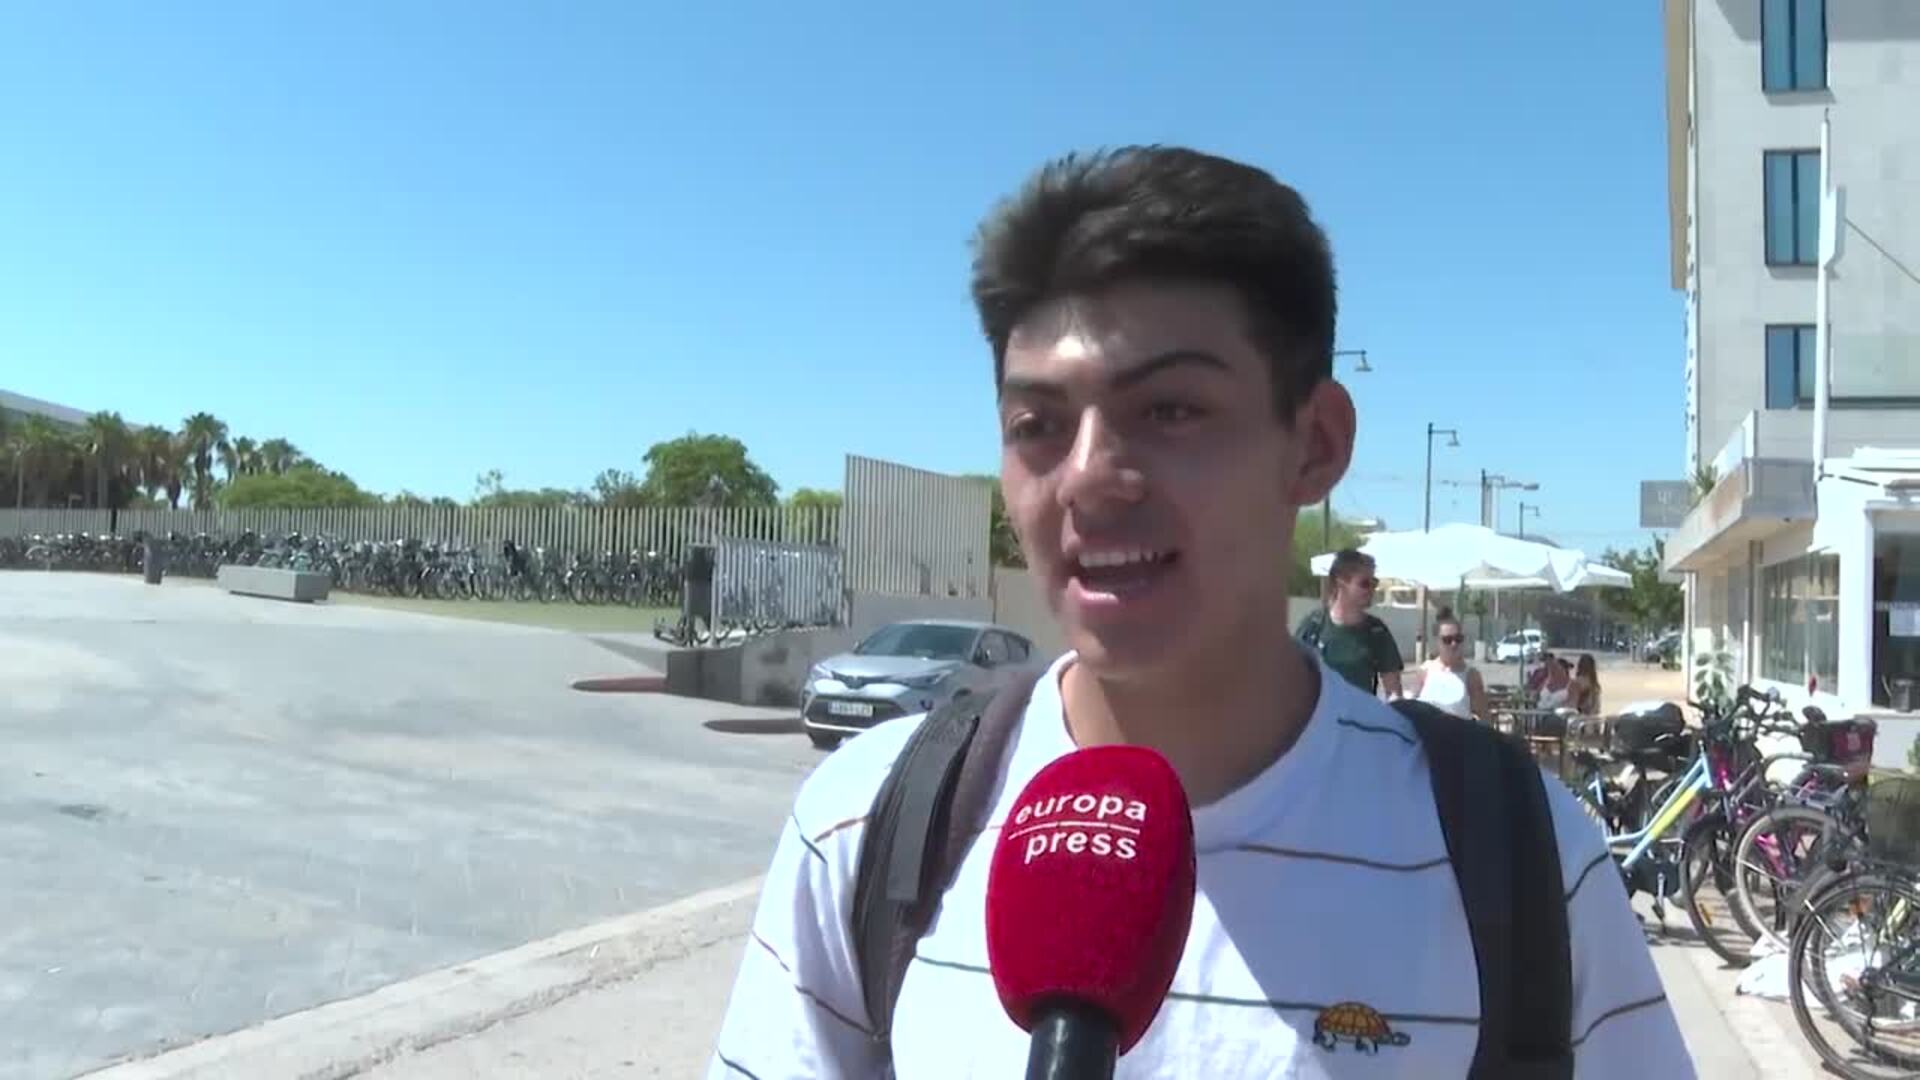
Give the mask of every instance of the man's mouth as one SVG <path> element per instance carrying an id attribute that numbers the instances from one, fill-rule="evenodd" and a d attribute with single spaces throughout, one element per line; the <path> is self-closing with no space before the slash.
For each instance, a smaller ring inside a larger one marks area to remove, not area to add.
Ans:
<path id="1" fill-rule="evenodd" d="M 1083 551 L 1072 564 L 1071 576 L 1085 591 L 1099 593 L 1117 593 L 1149 584 L 1178 562 L 1179 552 L 1172 549 L 1134 548 L 1109 548 Z"/>

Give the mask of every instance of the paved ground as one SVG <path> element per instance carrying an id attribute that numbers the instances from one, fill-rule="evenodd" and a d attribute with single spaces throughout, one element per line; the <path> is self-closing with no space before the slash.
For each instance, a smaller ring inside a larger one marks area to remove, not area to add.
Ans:
<path id="1" fill-rule="evenodd" d="M 498 1023 L 478 1033 L 392 1060 L 361 1075 L 360 1080 L 625 1080 L 703 1076 L 744 943 L 737 937 L 681 955 L 633 978 L 600 986 L 548 1008 Z M 1684 918 L 1671 934 L 1649 933 L 1649 945 L 1682 1028 L 1698 1075 L 1706 1080 L 1809 1080 L 1822 1075 L 1815 1057 L 1799 1038 L 1786 1006 L 1733 995 L 1737 973 L 1725 968 L 1684 930 Z"/>
<path id="2" fill-rule="evenodd" d="M 818 757 L 779 712 L 642 695 L 590 695 L 568 689 L 576 677 L 637 672 L 636 659 L 572 634 L 344 605 L 297 605 L 241 598 L 185 581 L 153 588 L 126 577 L 0 572 L 0 848 L 0 905 L 0 1080 L 71 1076 L 107 1062 L 238 1028 L 761 872 L 797 785 Z"/>
<path id="3" fill-rule="evenodd" d="M 363 1080 L 464 1080 L 468 1078 L 598 1080 L 701 1076 L 718 1030 L 726 998 L 743 946 L 738 938 L 719 944 L 710 944 L 635 977 L 599 987 L 549 1008 L 502 1022 L 476 1034 L 396 1059 L 366 1074 Z M 1822 1076 L 1817 1058 L 1800 1037 L 1787 1005 L 1735 996 L 1738 971 L 1726 967 L 1692 935 L 1684 910 L 1669 909 L 1663 933 L 1643 896 L 1637 904 L 1649 929 L 1648 943 L 1700 1076 L 1708 1080 L 1798 1080 Z M 1602 658 L 1602 681 L 1617 702 L 1671 698 L 1681 690 L 1680 675 L 1615 657 Z"/>
<path id="4" fill-rule="evenodd" d="M 547 1009 L 506 1021 L 472 1036 L 391 1061 L 360 1075 L 356 1080 L 652 1080 L 684 1080 L 704 1076 L 718 1035 L 727 997 L 742 955 L 743 939 L 735 938 L 705 947 L 649 970 L 644 975 L 577 995 Z"/>

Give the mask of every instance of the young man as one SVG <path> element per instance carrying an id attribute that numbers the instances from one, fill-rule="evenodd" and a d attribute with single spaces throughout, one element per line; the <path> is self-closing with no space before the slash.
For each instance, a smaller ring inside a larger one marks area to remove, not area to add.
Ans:
<path id="1" fill-rule="evenodd" d="M 1302 644 L 1319 654 L 1325 664 L 1367 694 L 1377 694 L 1383 685 L 1389 698 L 1401 697 L 1404 660 L 1390 629 L 1378 618 L 1369 613 L 1378 585 L 1374 560 L 1356 549 L 1345 549 L 1336 554 L 1324 584 L 1324 606 L 1307 616 L 1296 633 Z"/>
<path id="2" fill-rule="evenodd" d="M 1121 1077 L 1464 1076 L 1476 1050 L 1480 1014 L 1475 955 L 1419 740 L 1404 715 L 1346 683 L 1287 633 L 1288 562 L 1297 508 L 1318 503 L 1347 467 L 1356 433 L 1353 403 L 1331 374 L 1336 288 L 1327 242 L 1296 193 L 1254 167 L 1181 149 L 1137 148 L 1052 162 L 987 221 L 978 237 L 972 288 L 995 365 L 1007 511 L 1071 647 L 1036 684 L 1007 746 L 987 830 L 972 842 L 908 968 L 884 1046 L 865 1005 L 850 917 L 863 828 L 877 789 L 920 718 L 889 722 L 847 743 L 807 779 L 771 864 L 709 1077 L 901 1077 L 911 1080 L 1023 1075 L 1031 1040 L 1004 1015 L 985 963 L 983 896 L 992 849 L 1011 800 L 1043 765 L 1079 747 L 1132 743 L 1156 748 L 1180 774 L 1193 808 L 1200 886 L 1178 975 L 1147 1036 L 1118 1063 Z M 1572 1051 L 1581 1077 L 1690 1077 L 1693 1070 L 1621 884 L 1599 838 L 1564 787 L 1549 785 L 1558 855 L 1570 929 Z"/>

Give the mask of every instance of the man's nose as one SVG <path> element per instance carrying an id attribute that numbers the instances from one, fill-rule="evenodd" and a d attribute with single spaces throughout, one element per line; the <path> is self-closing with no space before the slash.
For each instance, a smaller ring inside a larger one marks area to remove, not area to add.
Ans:
<path id="1" fill-rule="evenodd" d="M 1068 457 L 1062 466 L 1063 480 L 1060 486 L 1060 501 L 1067 507 L 1084 510 L 1096 508 L 1105 503 L 1138 501 L 1145 493 L 1145 478 L 1125 434 L 1099 410 L 1089 409 L 1082 414 Z"/>

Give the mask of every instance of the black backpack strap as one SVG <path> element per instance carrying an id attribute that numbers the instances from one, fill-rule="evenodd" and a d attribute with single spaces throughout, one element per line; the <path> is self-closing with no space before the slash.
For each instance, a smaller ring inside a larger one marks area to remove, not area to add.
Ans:
<path id="1" fill-rule="evenodd" d="M 1568 920 L 1558 846 L 1543 776 L 1522 743 L 1486 726 L 1448 714 L 1428 704 L 1402 700 L 1393 704 L 1413 724 L 1425 747 L 1438 815 L 1468 920 L 1478 970 L 1481 1001 L 1479 1042 L 1468 1077 L 1478 1080 L 1564 1080 L 1574 1074 L 1571 1039 L 1572 977 Z"/>
<path id="2" fill-rule="evenodd" d="M 1296 633 L 1298 640 L 1317 652 L 1324 653 L 1323 641 L 1326 617 L 1326 608 L 1321 605 L 1305 616 Z"/>
<path id="3" fill-rule="evenodd" d="M 997 784 L 1000 762 L 1038 677 L 996 693 L 963 697 L 930 713 L 909 738 L 875 796 L 863 833 L 851 912 L 852 939 L 874 1040 L 890 1058 L 890 1033 L 894 1007 L 919 938 L 923 936 L 972 839 L 984 825 Z"/>

